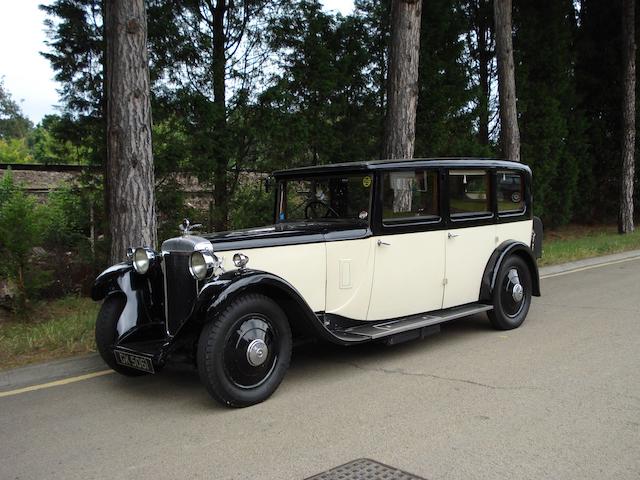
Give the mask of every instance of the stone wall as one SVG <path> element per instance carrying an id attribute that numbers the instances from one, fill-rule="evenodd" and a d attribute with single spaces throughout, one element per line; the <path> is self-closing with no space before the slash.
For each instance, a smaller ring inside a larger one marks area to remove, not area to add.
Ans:
<path id="1" fill-rule="evenodd" d="M 63 185 L 72 185 L 77 182 L 80 176 L 89 170 L 89 166 L 63 165 L 0 164 L 0 177 L 10 167 L 15 181 L 24 184 L 28 192 L 39 197 L 44 198 L 51 191 Z M 195 208 L 202 209 L 207 209 L 213 200 L 212 190 L 205 185 L 201 184 L 195 176 L 186 174 L 176 174 L 174 178 L 180 186 L 180 190 L 185 192 L 186 201 Z M 241 182 L 258 182 L 267 176 L 266 174 L 251 172 L 244 172 L 241 176 Z M 97 169 L 92 169 L 96 174 L 101 172 Z"/>

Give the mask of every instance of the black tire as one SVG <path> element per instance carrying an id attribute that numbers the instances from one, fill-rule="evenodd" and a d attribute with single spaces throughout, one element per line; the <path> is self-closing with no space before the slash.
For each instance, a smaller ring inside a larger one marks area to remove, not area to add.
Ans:
<path id="1" fill-rule="evenodd" d="M 115 361 L 114 353 L 110 347 L 114 344 L 117 339 L 117 323 L 121 313 L 125 305 L 126 299 L 120 295 L 111 295 L 105 299 L 98 314 L 95 331 L 95 337 L 97 349 L 104 362 L 112 369 L 118 373 L 128 376 L 140 376 L 148 374 L 139 370 L 119 365 Z"/>
<path id="2" fill-rule="evenodd" d="M 268 297 L 257 294 L 246 294 L 235 300 L 213 321 L 207 324 L 201 332 L 198 344 L 197 361 L 200 378 L 211 396 L 224 405 L 234 407 L 244 407 L 259 403 L 267 399 L 277 388 L 283 379 L 289 366 L 292 348 L 291 330 L 286 316 L 280 307 Z"/>
<path id="3" fill-rule="evenodd" d="M 524 322 L 531 304 L 532 288 L 531 274 L 528 266 L 522 258 L 513 254 L 503 262 L 498 273 L 492 296 L 493 305 L 494 309 L 488 312 L 488 316 L 494 328 L 501 330 L 510 330 L 518 327 Z M 516 299 L 520 296 L 514 293 L 517 284 L 521 285 L 522 289 L 522 297 L 520 301 Z M 517 281 L 514 282 L 513 270 L 517 271 Z"/>

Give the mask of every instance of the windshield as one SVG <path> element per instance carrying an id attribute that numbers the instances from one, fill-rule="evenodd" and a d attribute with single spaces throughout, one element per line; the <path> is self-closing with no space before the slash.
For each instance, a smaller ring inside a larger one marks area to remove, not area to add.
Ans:
<path id="1" fill-rule="evenodd" d="M 368 225 L 370 212 L 372 181 L 372 176 L 363 174 L 347 174 L 343 175 L 311 177 L 307 178 L 282 180 L 280 183 L 277 222 L 291 222 L 309 220 L 338 221 L 354 223 L 361 225 Z"/>

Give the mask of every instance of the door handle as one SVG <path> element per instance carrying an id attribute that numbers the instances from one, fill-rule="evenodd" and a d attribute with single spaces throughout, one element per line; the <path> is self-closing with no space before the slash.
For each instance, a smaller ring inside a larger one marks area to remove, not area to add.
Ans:
<path id="1" fill-rule="evenodd" d="M 383 241 L 379 239 L 377 241 L 377 245 L 380 246 L 390 246 L 391 244 L 387 242 Z"/>
<path id="2" fill-rule="evenodd" d="M 459 236 L 459 234 L 457 234 L 449 232 L 448 234 L 448 238 L 450 239 L 455 238 Z"/>

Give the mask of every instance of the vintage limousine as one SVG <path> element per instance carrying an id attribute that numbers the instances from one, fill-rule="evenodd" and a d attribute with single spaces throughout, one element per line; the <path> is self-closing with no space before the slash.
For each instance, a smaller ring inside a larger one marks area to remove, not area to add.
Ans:
<path id="1" fill-rule="evenodd" d="M 185 220 L 182 236 L 166 240 L 158 252 L 148 245 L 131 249 L 129 260 L 106 269 L 96 280 L 91 294 L 95 300 L 104 300 L 96 322 L 96 345 L 105 362 L 117 372 L 130 376 L 157 372 L 172 358 L 185 357 L 196 365 L 203 383 L 214 398 L 227 406 L 247 406 L 266 400 L 282 381 L 288 368 L 294 339 L 315 337 L 346 346 L 379 340 L 392 344 L 423 337 L 438 330 L 440 323 L 485 311 L 496 329 L 513 329 L 523 324 L 533 297 L 541 294 L 536 258 L 541 255 L 542 225 L 532 214 L 531 171 L 527 166 L 512 162 L 481 159 L 421 159 L 401 161 L 376 161 L 309 167 L 275 172 L 275 224 L 266 227 L 199 235 Z"/>

